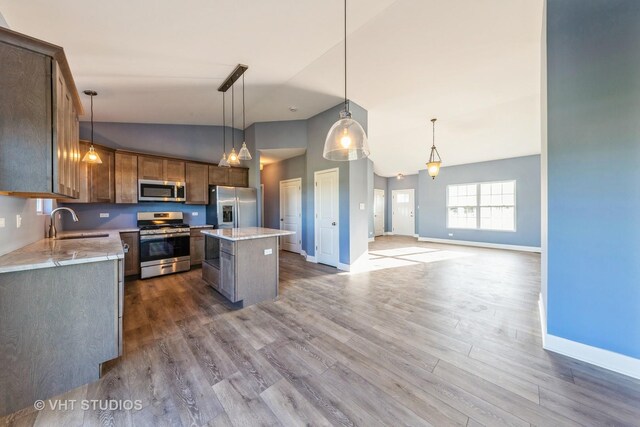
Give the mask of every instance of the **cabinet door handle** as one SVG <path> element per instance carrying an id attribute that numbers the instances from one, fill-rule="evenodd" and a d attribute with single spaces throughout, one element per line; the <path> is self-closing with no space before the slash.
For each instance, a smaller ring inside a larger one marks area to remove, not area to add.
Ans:
<path id="1" fill-rule="evenodd" d="M 126 253 L 128 253 L 130 248 L 128 244 L 123 241 L 122 242 L 123 248 L 123 252 Z"/>

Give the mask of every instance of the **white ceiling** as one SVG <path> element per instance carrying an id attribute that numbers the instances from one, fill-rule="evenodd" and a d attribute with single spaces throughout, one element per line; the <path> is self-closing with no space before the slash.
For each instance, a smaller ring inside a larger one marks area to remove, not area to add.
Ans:
<path id="1" fill-rule="evenodd" d="M 237 63 L 247 64 L 247 125 L 257 121 L 305 119 L 338 103 L 342 94 L 342 0 L 307 1 L 291 0 L 191 0 L 183 3 L 170 0 L 114 0 L 106 2 L 79 0 L 0 0 L 0 11 L 12 29 L 64 46 L 79 90 L 91 88 L 100 92 L 95 101 L 95 120 L 104 121 L 154 123 L 221 124 L 221 96 L 215 90 Z M 369 111 L 369 139 L 376 172 L 385 176 L 415 173 L 425 165 L 431 140 L 430 117 L 438 117 L 435 139 L 445 166 L 540 153 L 540 52 L 543 0 L 349 0 L 349 97 Z"/>
<path id="2" fill-rule="evenodd" d="M 286 148 L 282 149 L 260 149 L 260 163 L 265 164 L 269 164 L 278 162 L 305 154 L 306 149 L 302 148 Z"/>

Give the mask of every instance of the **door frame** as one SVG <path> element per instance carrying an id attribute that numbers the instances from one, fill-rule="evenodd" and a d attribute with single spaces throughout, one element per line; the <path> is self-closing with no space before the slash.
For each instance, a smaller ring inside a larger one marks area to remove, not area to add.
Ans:
<path id="1" fill-rule="evenodd" d="M 414 213 L 413 220 L 414 218 L 412 229 L 413 227 L 413 232 L 407 236 L 416 237 L 416 225 L 415 220 L 417 213 L 415 207 L 415 188 L 408 188 L 406 189 L 393 189 L 392 192 L 391 202 L 392 206 L 391 205 L 392 215 L 392 222 L 391 226 L 392 230 L 392 234 L 397 234 L 395 231 L 394 221 L 395 213 L 394 207 L 395 197 L 394 193 L 398 192 L 409 191 L 413 192 L 413 206 L 412 208 Z"/>
<path id="2" fill-rule="evenodd" d="M 386 192 L 384 189 L 380 189 L 374 188 L 374 201 L 373 205 L 374 223 L 374 237 L 381 236 L 385 234 L 385 225 L 386 213 L 385 213 L 387 205 L 386 204 Z M 382 217 L 382 233 L 378 235 L 376 235 L 375 228 L 375 213 L 376 199 L 376 195 L 380 194 L 381 192 L 383 200 Z"/>
<path id="3" fill-rule="evenodd" d="M 294 183 L 294 182 L 298 184 L 298 212 L 299 212 L 297 228 L 296 230 L 299 242 L 298 245 L 299 249 L 296 253 L 302 253 L 302 194 L 301 190 L 302 182 L 302 177 L 292 179 L 282 180 L 279 183 L 279 214 L 280 224 L 279 222 L 280 229 L 282 229 L 283 223 L 282 219 L 283 203 L 283 184 Z M 282 242 L 281 240 L 280 248 L 282 249 Z"/>
<path id="4" fill-rule="evenodd" d="M 340 195 L 339 184 L 339 167 L 324 170 L 314 171 L 314 244 L 315 249 L 313 258 L 314 262 L 318 262 L 319 239 L 318 212 L 319 212 L 318 205 L 317 177 L 319 174 L 336 171 L 337 181 L 337 185 L 336 192 L 338 200 L 338 225 L 336 230 L 338 243 L 337 248 L 337 262 L 335 266 L 336 268 L 340 263 L 340 206 L 339 199 Z"/>

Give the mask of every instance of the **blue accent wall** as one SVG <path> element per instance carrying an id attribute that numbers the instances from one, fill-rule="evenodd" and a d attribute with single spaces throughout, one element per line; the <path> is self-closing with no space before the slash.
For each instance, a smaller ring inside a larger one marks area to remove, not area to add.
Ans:
<path id="1" fill-rule="evenodd" d="M 540 155 L 528 156 L 447 167 L 443 167 L 435 180 L 431 178 L 425 169 L 419 172 L 419 225 L 418 229 L 420 237 L 425 237 L 500 244 L 540 247 L 541 237 L 541 190 Z M 446 189 L 448 185 L 506 180 L 516 180 L 516 232 L 479 230 L 447 229 Z"/>
<path id="2" fill-rule="evenodd" d="M 547 0 L 547 36 L 548 245 L 547 324 L 549 334 L 640 359 L 640 29 L 640 2 L 636 0 Z"/>

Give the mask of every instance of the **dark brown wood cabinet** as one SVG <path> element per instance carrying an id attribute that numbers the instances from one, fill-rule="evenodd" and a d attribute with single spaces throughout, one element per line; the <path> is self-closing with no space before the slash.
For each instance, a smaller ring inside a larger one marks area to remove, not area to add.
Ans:
<path id="1" fill-rule="evenodd" d="M 229 168 L 229 184 L 227 185 L 238 187 L 248 187 L 248 169 L 240 168 Z"/>
<path id="2" fill-rule="evenodd" d="M 215 165 L 209 165 L 209 185 L 228 185 L 229 179 L 229 168 L 219 167 Z"/>
<path id="3" fill-rule="evenodd" d="M 186 162 L 186 204 L 208 204 L 208 165 L 199 163 Z"/>
<path id="4" fill-rule="evenodd" d="M 115 199 L 115 154 L 113 150 L 99 145 L 94 145 L 94 148 L 102 160 L 102 164 L 89 164 L 81 161 L 78 170 L 78 176 L 80 192 L 77 198 L 73 199 L 62 199 L 66 203 L 114 203 Z M 79 154 L 81 158 L 86 154 L 90 146 L 90 142 L 82 140 L 79 144 Z"/>
<path id="5" fill-rule="evenodd" d="M 62 48 L 0 27 L 0 63 L 2 67 L 0 82 L 0 179 L 0 193 L 28 197 L 67 198 L 79 198 L 80 188 L 79 165 L 80 161 L 78 113 L 82 113 L 82 106 Z"/>
<path id="6" fill-rule="evenodd" d="M 240 187 L 248 187 L 248 169 L 233 167 L 229 168 L 219 167 L 215 165 L 209 165 L 209 184 L 212 185 L 235 186 Z"/>
<path id="7" fill-rule="evenodd" d="M 122 232 L 120 235 L 122 242 L 127 245 L 128 249 L 125 253 L 124 264 L 124 276 L 140 275 L 139 245 L 139 232 Z"/>
<path id="8" fill-rule="evenodd" d="M 116 152 L 115 155 L 115 203 L 138 203 L 138 156 L 132 153 Z"/>

